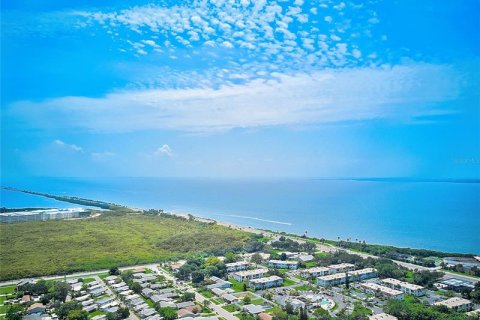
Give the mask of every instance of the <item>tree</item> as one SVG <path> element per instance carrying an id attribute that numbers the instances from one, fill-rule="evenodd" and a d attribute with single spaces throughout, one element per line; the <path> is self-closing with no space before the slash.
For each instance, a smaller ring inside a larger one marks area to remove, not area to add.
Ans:
<path id="1" fill-rule="evenodd" d="M 117 320 L 117 314 L 114 312 L 108 312 L 106 315 L 106 319 L 109 320 Z"/>
<path id="2" fill-rule="evenodd" d="M 63 282 L 56 282 L 54 286 L 55 299 L 59 301 L 65 302 L 66 299 L 68 295 L 69 290 L 69 286 L 67 283 Z"/>
<path id="3" fill-rule="evenodd" d="M 245 297 L 244 295 L 243 301 L 244 305 L 250 304 L 251 303 L 251 299 L 247 294 Z"/>
<path id="4" fill-rule="evenodd" d="M 183 302 L 188 301 L 194 301 L 195 299 L 195 293 L 191 292 L 186 292 L 182 295 L 181 299 Z"/>
<path id="5" fill-rule="evenodd" d="M 67 320 L 88 320 L 88 312 L 87 312 L 84 310 L 78 309 L 68 311 Z"/>
<path id="6" fill-rule="evenodd" d="M 120 275 L 120 271 L 118 267 L 115 266 L 115 267 L 110 268 L 109 273 L 109 275 Z"/>
<path id="7" fill-rule="evenodd" d="M 23 318 L 24 312 L 24 308 L 20 305 L 12 305 L 8 307 L 6 314 L 6 319 L 9 320 L 20 320 Z"/>
<path id="8" fill-rule="evenodd" d="M 348 271 L 346 274 L 345 283 L 346 289 L 349 289 L 350 287 L 350 281 Z"/>
<path id="9" fill-rule="evenodd" d="M 33 286 L 32 290 L 35 294 L 39 295 L 43 294 L 48 293 L 49 288 L 46 281 L 44 280 L 40 280 Z"/>
<path id="10" fill-rule="evenodd" d="M 285 305 L 285 310 L 287 314 L 294 314 L 294 309 L 292 304 L 288 301 L 287 301 Z"/>
<path id="11" fill-rule="evenodd" d="M 170 307 L 162 307 L 164 308 L 159 308 L 159 310 L 158 310 L 161 316 L 166 320 L 173 320 L 177 318 L 177 311 L 174 309 Z"/>
<path id="12" fill-rule="evenodd" d="M 116 317 L 119 319 L 125 319 L 129 317 L 130 316 L 130 312 L 128 308 L 126 307 L 120 307 L 116 312 L 118 316 Z"/>
<path id="13" fill-rule="evenodd" d="M 223 262 L 217 257 L 213 256 L 212 256 L 208 258 L 207 259 L 205 262 L 205 266 L 214 266 L 219 264 Z"/>
<path id="14" fill-rule="evenodd" d="M 130 288 L 133 291 L 138 294 L 140 294 L 142 290 L 142 289 L 141 285 L 137 282 L 132 282 Z"/>
<path id="15" fill-rule="evenodd" d="M 68 315 L 69 315 L 70 311 L 75 310 L 81 310 L 82 308 L 81 304 L 79 302 L 75 301 L 71 301 L 64 303 L 58 307 L 56 312 L 58 317 L 60 320 L 67 319 Z"/>
<path id="16" fill-rule="evenodd" d="M 300 307 L 299 312 L 299 320 L 308 320 L 308 314 L 306 308 L 302 307 Z"/>
<path id="17" fill-rule="evenodd" d="M 319 320 L 328 320 L 332 319 L 328 311 L 327 311 L 322 308 L 317 308 L 313 313 L 314 317 Z"/>
<path id="18" fill-rule="evenodd" d="M 191 273 L 192 283 L 199 283 L 203 281 L 204 279 L 204 274 L 202 272 L 198 271 L 195 271 Z"/>
<path id="19" fill-rule="evenodd" d="M 287 256 L 286 253 L 282 252 L 284 253 L 281 253 L 280 258 L 280 260 L 284 261 L 287 260 Z"/>
<path id="20" fill-rule="evenodd" d="M 243 286 L 243 291 L 247 291 L 247 285 L 244 281 Z"/>
<path id="21" fill-rule="evenodd" d="M 258 253 L 254 253 L 251 257 L 250 261 L 253 263 L 257 264 L 261 264 L 263 260 L 262 256 Z"/>
<path id="22" fill-rule="evenodd" d="M 231 263 L 237 261 L 237 255 L 232 252 L 228 252 L 225 254 L 225 258 L 224 262 L 227 263 Z"/>

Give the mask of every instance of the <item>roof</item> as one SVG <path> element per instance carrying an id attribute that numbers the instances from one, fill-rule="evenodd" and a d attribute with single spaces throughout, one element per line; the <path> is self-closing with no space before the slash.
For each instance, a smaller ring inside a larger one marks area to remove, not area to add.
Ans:
<path id="1" fill-rule="evenodd" d="M 229 293 L 222 295 L 221 297 L 225 300 L 229 301 L 230 302 L 236 301 L 238 298 L 235 296 L 231 294 L 227 294 Z"/>
<path id="2" fill-rule="evenodd" d="M 281 277 L 277 276 L 269 276 L 271 277 L 267 277 L 256 279 L 254 279 L 250 280 L 251 283 L 260 284 L 272 282 L 276 281 L 283 280 Z"/>
<path id="3" fill-rule="evenodd" d="M 272 320 L 273 318 L 273 316 L 267 313 L 263 312 L 262 312 L 258 314 L 259 319 L 262 320 Z"/>
<path id="4" fill-rule="evenodd" d="M 178 318 L 182 318 L 186 316 L 192 316 L 194 313 L 191 311 L 187 309 L 181 309 L 177 311 Z"/>
<path id="5" fill-rule="evenodd" d="M 260 274 L 269 272 L 268 271 L 268 269 L 262 268 L 258 268 L 260 269 L 249 270 L 239 271 L 235 273 L 237 275 L 243 277 L 247 276 Z"/>
<path id="6" fill-rule="evenodd" d="M 471 301 L 463 298 L 458 297 L 455 297 L 442 301 L 434 303 L 434 305 L 440 306 L 441 305 L 445 306 L 449 308 L 453 308 L 465 305 L 467 304 L 471 304 Z"/>
<path id="7" fill-rule="evenodd" d="M 309 254 L 305 255 L 299 255 L 298 259 L 305 262 L 314 260 L 314 256 Z"/>
<path id="8" fill-rule="evenodd" d="M 311 273 L 309 274 L 313 273 L 324 272 L 329 272 L 330 270 L 329 268 L 325 267 L 312 267 L 314 268 L 310 268 L 303 271 L 306 273 Z"/>
<path id="9" fill-rule="evenodd" d="M 354 264 L 346 263 L 341 263 L 339 264 L 329 265 L 328 268 L 333 269 L 350 268 L 354 268 L 355 266 Z"/>
<path id="10" fill-rule="evenodd" d="M 41 311 L 45 310 L 45 306 L 41 303 L 35 303 L 31 305 L 27 310 L 27 311 L 31 311 L 37 309 L 44 309 L 42 310 L 38 310 Z"/>
<path id="11" fill-rule="evenodd" d="M 227 268 L 230 267 L 244 266 L 249 265 L 249 263 L 245 261 L 237 261 L 239 262 L 234 262 L 225 264 L 225 265 Z"/>
<path id="12" fill-rule="evenodd" d="M 280 260 L 270 260 L 267 262 L 274 264 L 283 264 L 292 265 L 296 265 L 299 263 L 296 261 Z"/>
<path id="13" fill-rule="evenodd" d="M 381 313 L 379 314 L 373 315 L 369 317 L 369 320 L 397 320 L 398 318 L 394 316 L 385 313 Z"/>
<path id="14" fill-rule="evenodd" d="M 263 308 L 257 305 L 251 304 L 247 304 L 249 305 L 244 305 L 243 308 L 245 310 L 251 314 L 257 314 L 263 312 L 264 310 Z"/>
<path id="15" fill-rule="evenodd" d="M 195 303 L 191 301 L 187 301 L 185 302 L 181 302 L 176 304 L 177 308 L 179 309 L 188 307 L 196 305 L 195 304 Z"/>
<path id="16" fill-rule="evenodd" d="M 367 283 L 362 283 L 360 284 L 362 287 L 376 291 L 378 290 L 384 294 L 390 296 L 396 296 L 401 295 L 404 293 L 401 291 L 397 290 L 371 282 L 365 282 Z"/>
<path id="17" fill-rule="evenodd" d="M 412 290 L 423 290 L 424 288 L 424 287 L 417 285 L 405 282 L 396 279 L 390 278 L 386 278 L 388 279 L 383 279 L 382 282 L 398 286 Z"/>

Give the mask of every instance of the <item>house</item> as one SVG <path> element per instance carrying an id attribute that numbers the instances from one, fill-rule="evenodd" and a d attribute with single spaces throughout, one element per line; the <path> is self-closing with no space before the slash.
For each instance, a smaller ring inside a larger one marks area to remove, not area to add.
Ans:
<path id="1" fill-rule="evenodd" d="M 94 300 L 92 299 L 91 299 L 81 302 L 82 307 L 85 307 L 94 303 Z"/>
<path id="2" fill-rule="evenodd" d="M 97 297 L 106 293 L 106 290 L 102 287 L 103 288 L 99 288 L 91 291 L 90 294 L 95 297 Z"/>
<path id="3" fill-rule="evenodd" d="M 93 304 L 95 303 L 82 307 L 83 310 L 88 312 L 92 312 L 97 310 L 98 308 L 97 304 Z"/>
<path id="4" fill-rule="evenodd" d="M 243 310 L 244 310 L 252 315 L 256 315 L 264 311 L 264 310 L 265 309 L 260 306 L 252 304 L 248 304 L 243 306 Z"/>
<path id="5" fill-rule="evenodd" d="M 257 315 L 259 319 L 260 320 L 272 320 L 273 318 L 273 316 L 267 313 L 263 312 L 262 312 Z"/>
<path id="6" fill-rule="evenodd" d="M 308 278 L 315 278 L 319 276 L 323 276 L 331 274 L 331 269 L 327 267 L 315 267 L 304 270 L 302 273 L 303 277 Z"/>
<path id="7" fill-rule="evenodd" d="M 163 318 L 159 316 L 161 315 L 156 314 L 155 314 L 151 316 L 146 318 L 145 320 L 162 320 Z"/>
<path id="8" fill-rule="evenodd" d="M 195 306 L 195 303 L 191 301 L 187 301 L 185 302 L 177 303 L 176 305 L 177 309 L 180 309 L 188 307 Z"/>
<path id="9" fill-rule="evenodd" d="M 213 276 L 208 279 L 214 283 L 207 285 L 208 290 L 209 289 L 218 288 L 227 288 L 231 287 L 232 284 L 229 282 L 217 277 Z"/>
<path id="10" fill-rule="evenodd" d="M 27 303 L 31 301 L 31 296 L 29 295 L 23 295 L 21 299 L 20 303 L 23 304 Z"/>
<path id="11" fill-rule="evenodd" d="M 239 271 L 248 269 L 249 265 L 249 263 L 245 261 L 241 261 L 237 262 L 229 263 L 225 264 L 227 272 Z"/>
<path id="12" fill-rule="evenodd" d="M 269 267 L 274 268 L 278 268 L 296 270 L 298 267 L 298 262 L 296 261 L 292 261 L 274 260 L 269 260 L 268 263 L 267 263 Z"/>
<path id="13" fill-rule="evenodd" d="M 156 295 L 153 295 L 149 298 L 155 303 L 157 303 L 163 300 L 164 300 L 168 299 L 159 295 L 155 294 Z"/>
<path id="14" fill-rule="evenodd" d="M 296 258 L 300 261 L 305 262 L 309 262 L 314 260 L 314 256 L 309 254 L 301 254 Z"/>
<path id="15" fill-rule="evenodd" d="M 355 282 L 365 280 L 376 276 L 376 270 L 372 268 L 367 268 L 359 270 L 353 271 L 349 273 L 339 273 L 322 276 L 317 278 L 317 284 L 325 287 L 338 285 L 343 284 L 347 282 L 347 277 L 350 282 Z"/>
<path id="16" fill-rule="evenodd" d="M 330 270 L 330 274 L 341 273 L 343 273 L 356 270 L 355 269 L 355 267 L 353 264 L 347 263 L 340 263 L 342 264 L 337 264 L 328 266 L 328 267 L 331 271 Z"/>
<path id="17" fill-rule="evenodd" d="M 282 277 L 276 276 L 269 276 L 271 277 L 266 277 L 257 279 L 253 279 L 249 281 L 249 286 L 252 288 L 256 290 L 260 290 L 264 289 L 278 286 L 282 285 L 283 281 Z"/>
<path id="18" fill-rule="evenodd" d="M 218 288 L 214 288 L 210 291 L 213 291 L 211 292 L 218 296 L 223 296 L 221 295 L 225 294 L 227 293 L 223 290 Z"/>
<path id="19" fill-rule="evenodd" d="M 361 283 L 360 286 L 363 291 L 374 295 L 380 295 L 386 298 L 391 299 L 396 299 L 400 300 L 404 298 L 404 294 L 402 291 L 394 289 L 384 286 L 371 282 L 366 282 L 368 283 Z"/>
<path id="20" fill-rule="evenodd" d="M 109 281 L 117 280 L 118 278 L 118 277 L 114 275 L 109 275 L 111 276 L 107 276 L 104 280 Z"/>
<path id="21" fill-rule="evenodd" d="M 41 313 L 45 312 L 46 308 L 42 303 L 34 303 L 29 307 L 27 308 L 26 313 L 29 314 Z"/>
<path id="22" fill-rule="evenodd" d="M 146 308 L 142 310 L 140 314 L 143 317 L 141 318 L 145 318 L 153 315 L 157 312 L 152 308 Z"/>
<path id="23" fill-rule="evenodd" d="M 268 270 L 269 269 L 262 268 L 258 268 L 260 269 L 248 270 L 240 271 L 233 274 L 233 278 L 239 282 L 243 282 L 244 280 L 248 280 L 261 278 L 265 276 L 267 274 Z"/>
<path id="24" fill-rule="evenodd" d="M 182 309 L 178 310 L 177 314 L 178 318 L 191 317 L 195 316 L 193 315 L 195 314 L 191 311 L 187 309 Z"/>
<path id="25" fill-rule="evenodd" d="M 458 297 L 455 297 L 442 301 L 434 303 L 434 305 L 439 306 L 445 306 L 449 309 L 459 312 L 469 311 L 472 309 L 473 305 L 471 301 L 463 298 Z"/>
<path id="26" fill-rule="evenodd" d="M 369 320 L 398 320 L 398 318 L 394 316 L 384 313 L 380 313 L 375 315 L 369 316 Z"/>
<path id="27" fill-rule="evenodd" d="M 400 290 L 405 293 L 415 296 L 421 296 L 425 295 L 425 288 L 421 286 L 405 282 L 396 279 L 390 278 L 386 278 L 388 279 L 383 279 L 382 282 L 387 286 L 393 289 Z"/>
<path id="28" fill-rule="evenodd" d="M 96 301 L 99 306 L 103 306 L 112 302 L 113 300 L 114 302 L 114 298 L 112 297 L 106 297 L 101 299 L 97 301 Z"/>
<path id="29" fill-rule="evenodd" d="M 80 302 L 88 300 L 90 298 L 90 294 L 85 294 L 85 295 L 75 298 L 76 301 Z"/>
<path id="30" fill-rule="evenodd" d="M 176 308 L 176 304 L 172 301 L 162 301 L 159 303 L 160 307 L 164 308 L 165 307 L 171 307 L 175 309 Z"/>
<path id="31" fill-rule="evenodd" d="M 436 284 L 437 287 L 443 289 L 449 289 L 458 292 L 460 292 L 466 289 L 470 290 L 474 288 L 474 284 L 471 282 L 456 278 L 448 278 L 450 279 L 443 280 Z"/>
<path id="32" fill-rule="evenodd" d="M 293 298 L 289 296 L 279 295 L 277 295 L 273 297 L 273 299 L 274 301 L 283 307 L 285 307 L 287 303 L 290 303 L 294 309 L 300 308 L 301 307 L 305 307 L 305 303 L 299 299 Z"/>
<path id="33" fill-rule="evenodd" d="M 239 299 L 235 296 L 231 294 L 227 293 L 223 295 L 220 297 L 228 303 L 232 303 L 238 300 Z"/>
<path id="34" fill-rule="evenodd" d="M 146 288 L 142 290 L 142 295 L 146 297 L 149 297 L 153 295 L 154 293 L 155 295 L 155 291 L 149 288 Z"/>

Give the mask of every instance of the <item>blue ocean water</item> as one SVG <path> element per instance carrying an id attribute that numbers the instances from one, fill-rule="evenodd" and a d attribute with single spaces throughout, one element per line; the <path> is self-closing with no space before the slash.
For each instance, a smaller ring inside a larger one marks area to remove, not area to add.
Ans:
<path id="1" fill-rule="evenodd" d="M 306 232 L 310 235 L 332 239 L 345 238 L 364 240 L 368 243 L 374 243 L 457 252 L 480 253 L 480 183 L 382 181 L 325 180 L 315 179 L 280 179 L 260 180 L 226 179 L 138 178 L 92 179 L 29 178 L 25 180 L 2 181 L 3 185 L 62 195 L 69 195 L 101 200 L 141 208 L 160 208 L 173 212 L 190 213 L 227 222 L 279 231 L 302 233 Z M 2 190 L 2 206 L 12 207 L 32 206 L 35 201 Z M 42 197 L 37 206 L 44 206 Z"/>

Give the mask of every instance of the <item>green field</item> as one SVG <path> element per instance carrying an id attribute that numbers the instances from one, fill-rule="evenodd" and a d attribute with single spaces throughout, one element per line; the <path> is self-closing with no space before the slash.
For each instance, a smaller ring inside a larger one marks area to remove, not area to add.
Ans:
<path id="1" fill-rule="evenodd" d="M 0 287 L 0 294 L 10 294 L 14 292 L 16 287 L 17 286 L 14 285 L 10 286 L 6 286 Z"/>
<path id="2" fill-rule="evenodd" d="M 214 224 L 209 224 L 169 217 L 138 214 L 120 215 L 104 214 L 99 218 L 78 220 L 59 220 L 39 222 L 29 222 L 0 225 L 0 280 L 95 270 L 119 266 L 147 263 L 188 256 L 194 254 L 239 249 L 249 237 L 248 233 L 230 229 Z"/>

